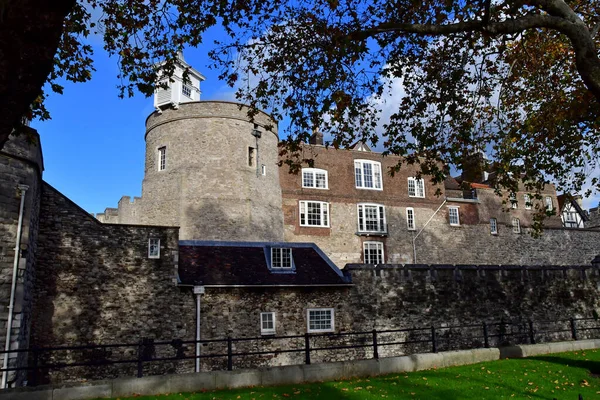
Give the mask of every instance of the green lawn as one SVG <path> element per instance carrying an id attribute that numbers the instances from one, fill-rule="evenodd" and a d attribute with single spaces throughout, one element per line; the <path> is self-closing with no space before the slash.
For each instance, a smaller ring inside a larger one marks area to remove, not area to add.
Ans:
<path id="1" fill-rule="evenodd" d="M 568 399 L 577 400 L 580 393 L 584 400 L 600 399 L 600 365 L 600 350 L 585 351 L 556 354 L 525 359 L 502 360 L 459 367 L 390 375 L 373 378 L 311 384 L 263 387 L 224 391 L 210 391 L 198 393 L 177 393 L 165 395 L 134 397 L 137 400 L 148 399 L 207 400 L 223 400 L 238 399 L 242 400 L 291 399 L 297 400 L 334 399 L 360 400 L 365 399 L 425 399 L 429 400 L 478 399 Z"/>

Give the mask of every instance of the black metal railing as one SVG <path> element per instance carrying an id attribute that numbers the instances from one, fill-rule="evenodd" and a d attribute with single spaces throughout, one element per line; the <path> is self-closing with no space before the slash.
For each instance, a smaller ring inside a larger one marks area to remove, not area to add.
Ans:
<path id="1" fill-rule="evenodd" d="M 298 354 L 297 363 L 310 364 L 318 354 L 321 362 L 336 361 L 345 354 L 348 359 L 362 359 L 430 352 L 465 349 L 497 347 L 515 344 L 532 344 L 546 342 L 598 338 L 600 323 L 592 318 L 570 318 L 554 320 L 528 320 L 489 322 L 466 325 L 431 326 L 396 329 L 330 333 L 306 333 L 302 335 L 270 336 L 200 340 L 181 340 L 159 341 L 144 339 L 134 343 L 47 347 L 34 347 L 0 352 L 0 354 L 22 354 L 28 361 L 27 366 L 9 367 L 0 371 L 27 371 L 29 386 L 39 385 L 41 376 L 47 376 L 50 372 L 71 368 L 84 367 L 94 369 L 109 366 L 128 366 L 127 370 L 112 371 L 116 376 L 131 375 L 143 376 L 145 368 L 162 363 L 177 363 L 199 359 L 206 361 L 220 359 L 209 368 L 233 370 L 236 363 L 238 367 L 256 366 L 261 363 L 260 357 L 287 354 Z M 201 354 L 195 355 L 195 348 L 198 343 L 202 346 Z M 91 371 L 89 378 L 99 378 Z M 284 347 L 276 347 L 283 342 Z M 99 371 L 97 375 L 107 375 Z"/>

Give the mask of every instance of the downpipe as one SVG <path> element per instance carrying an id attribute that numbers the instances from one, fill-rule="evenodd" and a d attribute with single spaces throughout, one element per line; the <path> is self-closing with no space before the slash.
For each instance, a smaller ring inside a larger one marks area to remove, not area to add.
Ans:
<path id="1" fill-rule="evenodd" d="M 10 299 L 8 309 L 7 331 L 6 332 L 5 351 L 3 361 L 3 368 L 1 388 L 6 388 L 8 375 L 8 371 L 5 371 L 8 367 L 10 345 L 11 339 L 14 304 L 16 289 L 18 274 L 18 268 L 20 257 L 20 251 L 23 219 L 26 191 L 30 188 L 26 185 L 17 185 L 21 193 L 21 197 L 18 221 L 16 242 L 13 269 L 11 289 Z"/>
<path id="2" fill-rule="evenodd" d="M 205 290 L 203 286 L 195 286 L 193 290 L 196 297 L 196 344 L 195 348 L 196 352 L 195 363 L 195 372 L 200 372 L 201 368 L 200 363 L 201 346 L 200 342 L 201 338 L 201 295 L 204 294 Z"/>

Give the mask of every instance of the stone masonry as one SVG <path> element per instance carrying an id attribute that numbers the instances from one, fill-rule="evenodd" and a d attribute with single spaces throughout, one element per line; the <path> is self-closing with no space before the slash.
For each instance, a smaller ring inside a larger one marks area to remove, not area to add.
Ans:
<path id="1" fill-rule="evenodd" d="M 11 138 L 0 152 L 0 322 L 0 336 L 3 350 L 6 338 L 8 311 L 11 289 L 19 213 L 21 198 L 18 185 L 26 185 L 23 221 L 18 269 L 18 277 L 15 296 L 15 304 L 11 335 L 11 349 L 27 348 L 29 343 L 29 327 L 31 322 L 32 288 L 35 271 L 35 254 L 37 241 L 37 228 L 39 221 L 40 188 L 43 165 L 41 147 L 38 134 L 34 129 L 28 129 L 24 134 Z M 21 352 L 17 360 L 17 354 L 12 354 L 9 366 L 22 365 L 27 361 Z M 23 379 L 23 375 L 10 373 L 8 379 L 11 383 L 15 381 L 18 385 Z"/>

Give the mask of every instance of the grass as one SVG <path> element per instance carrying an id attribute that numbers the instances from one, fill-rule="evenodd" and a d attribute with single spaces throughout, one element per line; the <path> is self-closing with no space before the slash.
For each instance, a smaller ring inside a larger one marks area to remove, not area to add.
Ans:
<path id="1" fill-rule="evenodd" d="M 457 399 L 577 399 L 580 393 L 584 400 L 600 399 L 600 350 L 589 350 L 528 358 L 494 361 L 465 366 L 390 375 L 373 378 L 320 383 L 271 387 L 255 387 L 246 389 L 211 391 L 192 393 L 179 393 L 151 396 L 137 396 L 134 400 L 274 400 L 318 400 L 343 399 L 347 400 L 402 399 L 452 400 Z"/>

